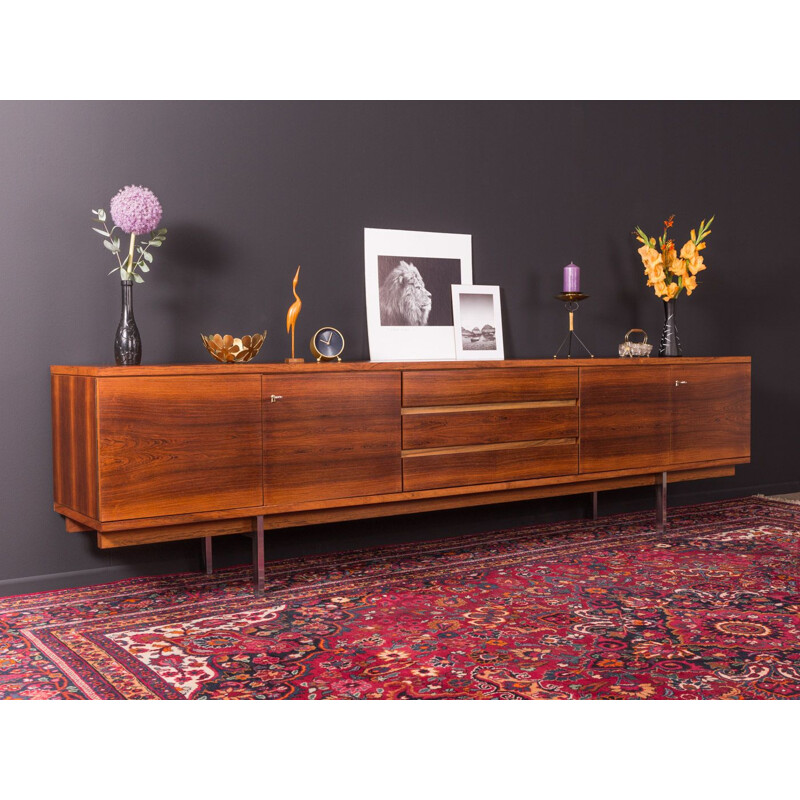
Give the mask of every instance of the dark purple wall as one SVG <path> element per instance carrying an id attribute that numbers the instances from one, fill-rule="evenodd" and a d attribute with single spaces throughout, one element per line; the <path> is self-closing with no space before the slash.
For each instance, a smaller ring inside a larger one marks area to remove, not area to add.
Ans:
<path id="1" fill-rule="evenodd" d="M 368 358 L 363 271 L 363 227 L 470 233 L 473 237 L 474 282 L 502 286 L 506 357 L 551 357 L 564 335 L 564 312 L 551 296 L 560 289 L 561 267 L 572 260 L 582 267 L 583 289 L 591 296 L 578 314 L 579 333 L 597 355 L 613 355 L 628 328 L 641 326 L 657 341 L 662 321 L 662 305 L 646 287 L 631 231 L 636 223 L 657 235 L 661 220 L 675 212 L 678 239 L 711 213 L 717 216 L 699 291 L 679 304 L 679 328 L 686 355 L 753 355 L 753 461 L 732 479 L 676 486 L 673 502 L 798 488 L 798 270 L 794 242 L 798 212 L 800 104 L 784 102 L 244 102 L 4 102 L 0 104 L 0 177 L 2 372 L 0 403 L 4 416 L 0 470 L 0 594 L 195 566 L 196 542 L 98 552 L 90 536 L 64 533 L 62 520 L 52 512 L 49 364 L 109 363 L 119 311 L 119 279 L 105 276 L 113 262 L 90 227 L 89 209 L 104 205 L 123 184 L 140 183 L 154 190 L 163 204 L 169 237 L 144 285 L 135 288 L 135 308 L 147 363 L 207 361 L 198 333 L 270 331 L 260 361 L 279 361 L 288 354 L 284 323 L 294 269 L 301 263 L 299 341 L 305 343 L 321 324 L 333 324 L 345 333 L 348 359 Z M 334 526 L 274 535 L 271 552 L 278 555 L 521 524 L 548 514 L 579 514 L 585 501 L 569 499 Z M 602 500 L 608 510 L 645 505 L 648 495 L 635 490 L 611 493 Z M 237 536 L 216 545 L 223 563 L 246 559 L 246 544 Z"/>

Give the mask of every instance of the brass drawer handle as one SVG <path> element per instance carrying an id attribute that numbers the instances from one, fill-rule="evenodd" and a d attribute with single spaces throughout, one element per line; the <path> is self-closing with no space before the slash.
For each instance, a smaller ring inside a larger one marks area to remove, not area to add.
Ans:
<path id="1" fill-rule="evenodd" d="M 685 385 L 689 382 L 685 380 L 676 380 L 675 382 L 675 386 Z"/>
<path id="2" fill-rule="evenodd" d="M 283 399 L 283 396 L 279 395 L 272 394 L 270 397 L 270 402 L 273 403 Z"/>

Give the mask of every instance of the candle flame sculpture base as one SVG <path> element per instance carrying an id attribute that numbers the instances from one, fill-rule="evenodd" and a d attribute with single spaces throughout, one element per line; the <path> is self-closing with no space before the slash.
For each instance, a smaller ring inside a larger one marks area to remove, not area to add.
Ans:
<path id="1" fill-rule="evenodd" d="M 579 309 L 579 302 L 588 298 L 588 296 L 579 292 L 563 292 L 554 297 L 563 303 L 569 314 L 569 330 L 553 358 L 557 358 L 566 344 L 567 351 L 566 358 L 572 358 L 571 352 L 574 338 L 588 354 L 591 359 L 595 357 L 574 331 L 574 313 Z"/>

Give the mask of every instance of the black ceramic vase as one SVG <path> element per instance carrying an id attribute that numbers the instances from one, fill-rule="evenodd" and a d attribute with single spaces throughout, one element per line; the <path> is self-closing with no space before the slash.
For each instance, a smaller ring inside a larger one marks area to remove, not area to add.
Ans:
<path id="1" fill-rule="evenodd" d="M 133 282 L 129 280 L 121 280 L 122 290 L 122 307 L 120 323 L 117 329 L 114 344 L 115 361 L 117 365 L 137 365 L 141 363 L 142 348 L 140 335 L 134 317 L 132 305 L 132 294 Z"/>
<path id="2" fill-rule="evenodd" d="M 672 299 L 663 303 L 665 316 L 665 320 L 660 342 L 659 352 L 659 356 L 676 357 L 682 355 L 680 342 L 676 324 L 676 309 L 677 299 Z"/>

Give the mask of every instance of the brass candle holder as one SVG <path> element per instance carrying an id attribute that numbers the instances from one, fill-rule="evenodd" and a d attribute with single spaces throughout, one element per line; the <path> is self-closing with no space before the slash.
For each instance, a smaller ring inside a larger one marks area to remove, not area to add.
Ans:
<path id="1" fill-rule="evenodd" d="M 560 352 L 567 344 L 567 358 L 572 358 L 571 353 L 573 338 L 581 345 L 591 358 L 595 357 L 574 331 L 574 315 L 579 307 L 579 302 L 588 298 L 589 296 L 579 292 L 562 292 L 554 297 L 563 303 L 569 315 L 569 330 L 553 358 L 558 358 Z"/>

